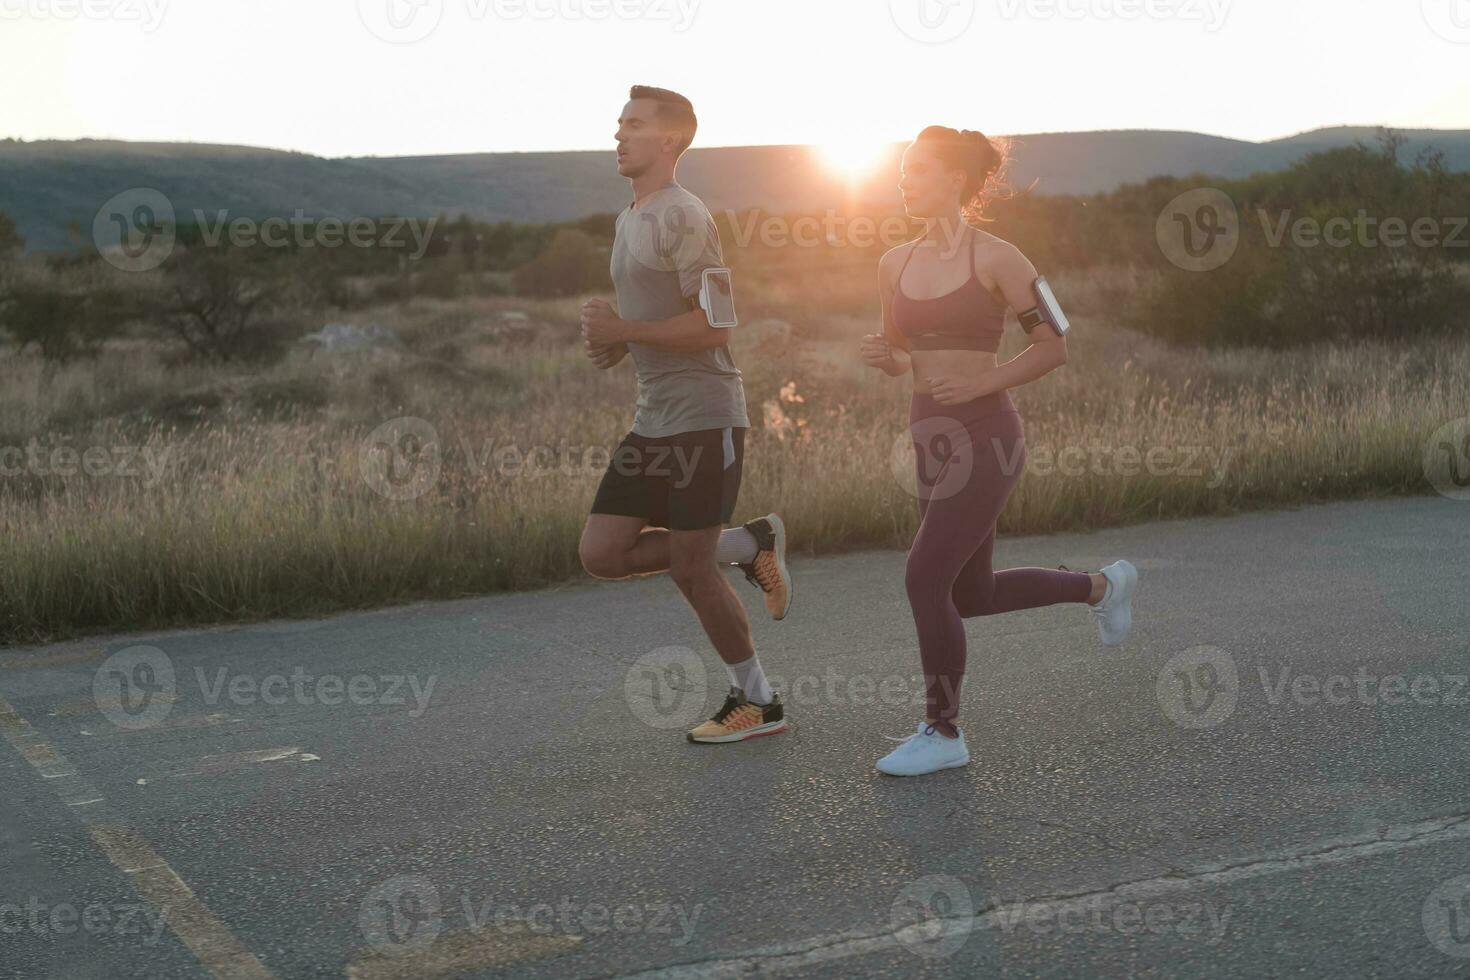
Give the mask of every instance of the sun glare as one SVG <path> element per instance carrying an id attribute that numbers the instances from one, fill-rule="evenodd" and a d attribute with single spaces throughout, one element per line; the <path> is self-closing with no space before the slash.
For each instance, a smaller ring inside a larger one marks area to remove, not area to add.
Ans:
<path id="1" fill-rule="evenodd" d="M 843 140 L 820 144 L 818 148 L 824 166 L 852 181 L 870 177 L 885 158 L 889 146 L 880 142 L 866 142 L 854 140 Z"/>

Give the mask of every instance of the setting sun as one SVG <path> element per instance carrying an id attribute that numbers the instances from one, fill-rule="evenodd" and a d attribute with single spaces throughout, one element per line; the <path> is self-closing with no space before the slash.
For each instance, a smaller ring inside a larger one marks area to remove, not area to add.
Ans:
<path id="1" fill-rule="evenodd" d="M 843 140 L 820 144 L 817 149 L 825 167 L 841 174 L 849 180 L 856 180 L 868 177 L 884 162 L 890 149 L 889 144 L 856 140 Z"/>

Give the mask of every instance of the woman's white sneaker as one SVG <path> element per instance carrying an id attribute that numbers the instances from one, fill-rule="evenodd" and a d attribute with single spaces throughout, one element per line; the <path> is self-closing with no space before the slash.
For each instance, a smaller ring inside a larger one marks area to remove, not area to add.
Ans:
<path id="1" fill-rule="evenodd" d="M 1126 560 L 1118 560 L 1100 570 L 1110 584 L 1104 598 L 1089 609 L 1096 620 L 1101 641 L 1104 645 L 1114 646 L 1123 642 L 1131 628 L 1131 604 L 1133 595 L 1136 590 L 1138 577 L 1136 568 Z"/>
<path id="2" fill-rule="evenodd" d="M 884 774 L 898 776 L 915 776 L 968 764 L 970 758 L 963 734 L 956 727 L 957 737 L 951 739 L 939 734 L 931 725 L 921 722 L 918 726 L 916 734 L 900 740 L 902 744 L 876 763 L 877 770 Z"/>

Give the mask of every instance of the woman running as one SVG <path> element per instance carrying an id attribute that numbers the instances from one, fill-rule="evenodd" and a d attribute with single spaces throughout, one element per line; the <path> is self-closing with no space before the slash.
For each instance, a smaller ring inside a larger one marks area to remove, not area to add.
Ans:
<path id="1" fill-rule="evenodd" d="M 970 754 L 955 720 L 967 654 L 963 619 L 1061 603 L 1089 603 L 1104 645 L 1120 644 L 1129 632 L 1137 571 L 1124 559 L 1093 573 L 1031 567 L 992 570 L 996 521 L 1025 467 L 1026 451 L 1021 419 L 1007 391 L 1040 378 L 1068 361 L 1065 338 L 1044 324 L 1025 351 L 999 366 L 996 357 L 1008 306 L 1022 312 L 1036 306 L 1031 288 L 1038 275 L 1031 262 L 1011 244 L 977 228 L 991 181 L 1003 163 L 1002 151 L 981 133 L 930 125 L 903 153 L 900 187 L 909 216 L 926 222 L 923 236 L 886 252 L 878 267 L 884 333 L 865 335 L 860 353 L 867 364 L 893 377 L 913 370 L 910 429 L 917 456 L 919 529 L 907 557 L 906 578 L 926 685 L 927 716 L 916 732 L 876 764 L 879 771 L 891 775 L 918 775 L 967 764 Z"/>

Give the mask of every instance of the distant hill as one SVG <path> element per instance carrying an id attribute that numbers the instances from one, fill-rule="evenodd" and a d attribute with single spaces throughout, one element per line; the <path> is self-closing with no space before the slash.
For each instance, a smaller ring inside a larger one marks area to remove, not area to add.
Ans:
<path id="1" fill-rule="evenodd" d="M 131 187 L 153 187 L 165 193 L 180 212 L 229 210 L 232 216 L 292 215 L 299 209 L 309 217 L 455 214 L 463 212 L 484 220 L 551 221 L 622 209 L 628 200 L 628 183 L 616 174 L 610 151 L 465 154 L 448 156 L 325 158 L 299 153 L 226 145 L 79 140 L 22 142 L 0 140 L 0 209 L 10 214 L 33 250 L 67 246 L 66 222 L 77 221 L 88 234 L 97 209 L 112 196 Z M 1033 134 L 1013 137 L 1010 183 L 1042 193 L 1094 193 L 1155 176 L 1200 173 L 1230 177 L 1281 169 L 1309 152 L 1374 139 L 1376 129 L 1339 127 L 1258 143 L 1185 132 L 1137 130 Z M 758 206 L 777 211 L 816 210 L 860 203 L 897 206 L 896 165 L 901 143 L 871 177 L 854 187 L 828 169 L 811 147 L 765 146 L 692 149 L 681 165 L 680 180 L 715 210 Z M 1470 170 L 1470 130 L 1404 130 L 1406 162 L 1427 145 L 1443 150 L 1451 170 Z"/>

